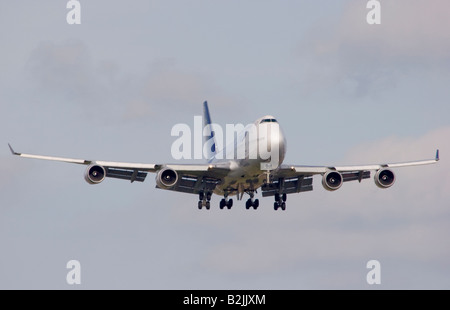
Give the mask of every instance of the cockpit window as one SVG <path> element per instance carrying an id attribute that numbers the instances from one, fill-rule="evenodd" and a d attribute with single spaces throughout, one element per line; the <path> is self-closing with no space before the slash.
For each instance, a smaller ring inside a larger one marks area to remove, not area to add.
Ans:
<path id="1" fill-rule="evenodd" d="M 271 119 L 267 118 L 269 119 L 264 119 L 260 121 L 260 125 L 262 123 L 268 122 L 272 122 L 276 123 L 277 122 L 276 119 Z"/>

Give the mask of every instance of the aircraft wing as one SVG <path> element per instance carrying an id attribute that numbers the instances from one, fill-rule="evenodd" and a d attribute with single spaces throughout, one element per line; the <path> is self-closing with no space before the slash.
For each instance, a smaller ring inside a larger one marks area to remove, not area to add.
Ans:
<path id="1" fill-rule="evenodd" d="M 169 169 L 175 171 L 180 181 L 174 186 L 165 189 L 197 194 L 203 189 L 213 189 L 229 171 L 228 165 L 218 164 L 155 164 L 133 163 L 93 160 L 80 159 L 61 157 L 38 155 L 21 153 L 17 152 L 8 144 L 12 154 L 20 157 L 63 162 L 91 166 L 101 166 L 104 170 L 104 174 L 99 181 L 89 182 L 93 180 L 86 179 L 89 183 L 94 184 L 99 183 L 103 181 L 103 177 L 116 178 L 125 180 L 143 182 L 146 177 L 148 172 L 157 173 L 160 171 Z M 102 174 L 101 169 L 96 172 Z M 161 188 L 158 185 L 156 187 Z"/>
<path id="2" fill-rule="evenodd" d="M 300 165 L 283 166 L 283 170 L 288 169 L 295 173 L 306 174 L 323 174 L 331 170 L 341 172 L 343 173 L 350 172 L 370 171 L 377 170 L 384 168 L 394 168 L 412 166 L 432 164 L 436 163 L 439 159 L 439 150 L 437 150 L 436 154 L 434 159 L 406 162 L 397 163 L 375 164 L 364 165 L 342 166 L 298 166 Z"/>
<path id="3" fill-rule="evenodd" d="M 384 169 L 422 165 L 433 164 L 439 161 L 439 150 L 437 150 L 434 159 L 422 160 L 417 161 L 396 163 L 376 164 L 345 166 L 315 166 L 293 165 L 282 165 L 276 170 L 271 173 L 272 174 L 273 182 L 262 186 L 262 190 L 263 196 L 270 196 L 275 195 L 275 193 L 283 192 L 287 194 L 313 190 L 312 181 L 312 177 L 317 174 L 324 175 L 333 171 L 338 172 L 342 177 L 342 182 L 354 181 L 357 180 L 360 182 L 364 179 L 370 178 L 371 171 L 379 171 Z"/>
<path id="4" fill-rule="evenodd" d="M 95 164 L 108 168 L 112 169 L 135 170 L 147 172 L 154 172 L 158 169 L 158 165 L 154 164 L 128 163 L 121 162 L 103 161 L 90 160 L 82 159 L 78 159 L 62 157 L 47 156 L 30 154 L 21 153 L 14 151 L 10 144 L 8 144 L 12 154 L 18 156 L 26 158 L 39 159 L 43 160 L 56 161 L 70 163 L 86 165 L 90 165 Z"/>

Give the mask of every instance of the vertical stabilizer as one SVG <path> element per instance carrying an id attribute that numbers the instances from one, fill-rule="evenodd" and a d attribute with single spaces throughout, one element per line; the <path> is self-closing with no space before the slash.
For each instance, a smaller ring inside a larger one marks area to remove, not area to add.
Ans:
<path id="1" fill-rule="evenodd" d="M 210 134 L 203 137 L 204 140 L 203 143 L 207 150 L 205 155 L 209 162 L 216 154 L 216 143 L 213 128 L 211 128 L 211 132 Z M 206 100 L 203 104 L 203 125 L 204 129 L 207 126 L 212 124 L 208 106 L 207 102 Z"/>

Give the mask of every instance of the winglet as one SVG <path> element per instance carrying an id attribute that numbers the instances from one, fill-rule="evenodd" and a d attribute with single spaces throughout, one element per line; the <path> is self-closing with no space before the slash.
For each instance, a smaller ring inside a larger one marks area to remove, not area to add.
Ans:
<path id="1" fill-rule="evenodd" d="M 439 155 L 439 149 L 436 150 L 436 155 L 435 160 L 438 161 L 440 160 Z"/>
<path id="2" fill-rule="evenodd" d="M 8 145 L 12 154 L 15 155 L 22 155 L 19 153 L 15 152 L 11 145 L 8 143 Z"/>

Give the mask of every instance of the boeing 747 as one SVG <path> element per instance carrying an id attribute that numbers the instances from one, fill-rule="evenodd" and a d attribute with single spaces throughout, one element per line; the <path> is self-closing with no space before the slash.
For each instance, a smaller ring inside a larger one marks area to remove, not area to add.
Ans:
<path id="1" fill-rule="evenodd" d="M 274 196 L 274 209 L 286 210 L 287 194 L 313 191 L 313 175 L 321 175 L 323 187 L 329 191 L 339 190 L 345 181 L 360 181 L 370 178 L 371 172 L 374 172 L 374 182 L 380 188 L 385 189 L 391 187 L 395 181 L 394 168 L 432 164 L 439 162 L 439 149 L 433 159 L 408 162 L 346 166 L 312 166 L 283 164 L 286 152 L 286 140 L 279 124 L 273 116 L 268 115 L 258 119 L 241 130 L 232 144 L 219 149 L 217 141 L 218 136 L 211 121 L 207 103 L 204 101 L 204 124 L 203 139 L 207 157 L 205 163 L 193 164 L 153 164 L 116 162 L 35 155 L 16 152 L 9 144 L 12 154 L 22 157 L 86 165 L 85 180 L 90 184 L 99 184 L 107 178 L 123 179 L 133 182 L 143 182 L 148 173 L 156 173 L 156 188 L 198 195 L 198 208 L 210 209 L 211 194 L 221 195 L 220 209 L 231 208 L 233 204 L 232 196 L 236 196 L 238 200 L 242 200 L 244 193 L 249 195 L 245 209 L 258 208 L 259 200 L 253 197 L 259 188 L 263 197 Z"/>

